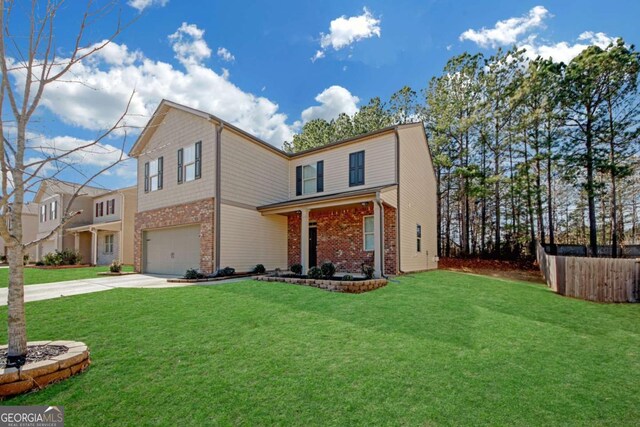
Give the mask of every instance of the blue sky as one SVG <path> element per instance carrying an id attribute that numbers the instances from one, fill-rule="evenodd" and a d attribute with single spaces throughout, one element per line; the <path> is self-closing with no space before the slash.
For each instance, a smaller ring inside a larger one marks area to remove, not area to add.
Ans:
<path id="1" fill-rule="evenodd" d="M 540 54 L 567 61 L 584 47 L 593 43 L 604 45 L 614 37 L 622 37 L 629 43 L 639 42 L 637 20 L 640 15 L 640 3 L 632 1 L 409 1 L 288 1 L 243 3 L 239 1 L 122 0 L 122 20 L 137 20 L 92 61 L 75 68 L 72 81 L 49 88 L 32 129 L 34 137 L 63 148 L 91 139 L 119 116 L 132 89 L 137 90 L 127 124 L 142 127 L 162 97 L 209 111 L 280 147 L 305 121 L 316 117 L 331 118 L 342 112 L 352 113 L 375 95 L 385 99 L 405 85 L 422 90 L 430 78 L 440 73 L 448 58 L 466 51 L 490 54 L 499 46 L 526 46 L 532 56 Z M 64 56 L 75 33 L 80 2 L 72 2 L 61 12 L 57 27 L 59 54 Z M 105 153 L 90 153 L 76 159 L 88 172 L 108 162 L 121 143 L 121 133 L 104 141 Z M 100 184 L 113 189 L 135 183 L 133 161 L 97 180 Z M 113 15 L 89 30 L 86 40 L 99 41 L 114 27 Z M 63 173 L 62 178 L 79 180 L 76 169 Z M 129 149 L 138 131 L 132 129 L 125 146 Z"/>

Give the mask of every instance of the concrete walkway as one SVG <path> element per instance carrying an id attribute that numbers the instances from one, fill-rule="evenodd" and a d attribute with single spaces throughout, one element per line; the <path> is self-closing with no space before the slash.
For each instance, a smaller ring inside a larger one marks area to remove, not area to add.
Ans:
<path id="1" fill-rule="evenodd" d="M 25 302 L 58 298 L 68 296 L 111 290 L 117 288 L 160 288 L 181 287 L 197 285 L 207 285 L 227 283 L 239 280 L 237 279 L 232 279 L 220 281 L 212 283 L 167 283 L 167 277 L 138 274 L 118 276 L 109 276 L 92 279 L 86 279 L 52 283 L 25 286 Z M 8 290 L 7 288 L 0 288 L 0 306 L 6 306 Z"/>

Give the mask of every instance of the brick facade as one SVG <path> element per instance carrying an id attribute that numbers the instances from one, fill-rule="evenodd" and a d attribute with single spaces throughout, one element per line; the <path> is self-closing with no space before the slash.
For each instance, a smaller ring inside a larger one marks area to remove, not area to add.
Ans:
<path id="1" fill-rule="evenodd" d="M 336 266 L 338 272 L 360 272 L 362 263 L 374 264 L 374 251 L 363 251 L 363 216 L 373 215 L 373 206 L 370 202 L 367 206 L 346 207 L 320 211 L 312 211 L 309 215 L 309 221 L 317 223 L 317 260 L 319 265 L 327 261 L 333 262 Z M 396 243 L 396 208 L 384 205 L 384 240 L 385 252 L 384 256 L 385 274 L 396 274 L 397 270 Z M 301 214 L 297 213 L 288 216 L 288 266 L 300 263 Z"/>
<path id="2" fill-rule="evenodd" d="M 214 199 L 205 199 L 194 202 L 177 205 L 136 213 L 135 220 L 134 253 L 134 267 L 137 272 L 142 272 L 143 232 L 146 230 L 194 224 L 200 224 L 200 251 L 201 255 L 200 264 L 201 272 L 212 273 L 214 268 Z"/>

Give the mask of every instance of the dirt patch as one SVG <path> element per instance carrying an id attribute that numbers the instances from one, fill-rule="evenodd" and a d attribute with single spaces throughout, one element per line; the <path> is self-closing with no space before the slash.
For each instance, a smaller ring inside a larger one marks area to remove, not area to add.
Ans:
<path id="1" fill-rule="evenodd" d="M 69 350 L 68 347 L 59 345 L 36 345 L 34 346 L 28 346 L 27 350 L 26 363 L 31 363 L 50 359 L 54 357 L 65 353 Z M 7 349 L 0 351 L 0 368 L 6 367 L 7 357 Z"/>
<path id="2" fill-rule="evenodd" d="M 504 260 L 493 260 L 474 258 L 448 258 L 444 257 L 439 259 L 438 268 L 442 269 L 484 275 L 492 277 L 531 282 L 538 283 L 545 283 L 538 267 L 531 261 L 522 260 L 518 261 Z"/>

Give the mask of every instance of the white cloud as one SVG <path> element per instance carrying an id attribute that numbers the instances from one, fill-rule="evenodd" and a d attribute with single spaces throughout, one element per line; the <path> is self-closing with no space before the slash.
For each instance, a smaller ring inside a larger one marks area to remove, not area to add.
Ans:
<path id="1" fill-rule="evenodd" d="M 292 129 L 287 123 L 287 117 L 272 100 L 244 91 L 230 81 L 228 72 L 223 71 L 217 72 L 201 63 L 211 51 L 202 37 L 205 32 L 193 25 L 184 24 L 170 38 L 175 52 L 183 67 L 178 68 L 169 63 L 148 58 L 141 52 L 129 50 L 126 45 L 114 43 L 91 59 L 75 65 L 71 72 L 75 82 L 57 82 L 50 85 L 45 92 L 41 105 L 49 110 L 67 124 L 91 130 L 101 130 L 111 127 L 123 112 L 131 93 L 135 90 L 126 121 L 129 126 L 141 127 L 145 125 L 160 101 L 164 98 L 212 113 L 277 146 L 292 138 Z M 15 71 L 14 76 L 18 82 L 24 82 L 20 71 Z"/>
<path id="2" fill-rule="evenodd" d="M 169 0 L 129 0 L 128 5 L 136 9 L 141 12 L 147 8 L 152 6 L 156 6 L 163 7 L 167 4 Z"/>
<path id="3" fill-rule="evenodd" d="M 380 19 L 373 16 L 369 10 L 365 7 L 362 15 L 347 17 L 343 15 L 331 21 L 328 34 L 320 33 L 320 45 L 321 49 L 317 51 L 312 59 L 314 61 L 325 56 L 326 50 L 330 47 L 337 51 L 349 46 L 358 41 L 376 36 L 380 38 L 381 34 Z"/>
<path id="4" fill-rule="evenodd" d="M 462 33 L 459 38 L 461 41 L 468 40 L 473 42 L 482 47 L 494 47 L 513 44 L 517 41 L 519 37 L 533 29 L 543 26 L 545 19 L 551 16 L 548 10 L 542 6 L 535 6 L 524 16 L 511 18 L 497 22 L 493 28 L 483 28 L 479 30 L 469 29 Z"/>
<path id="5" fill-rule="evenodd" d="M 358 111 L 357 103 L 359 102 L 359 98 L 353 95 L 346 89 L 340 86 L 335 85 L 326 89 L 314 98 L 320 105 L 310 107 L 304 110 L 301 115 L 303 123 L 319 118 L 329 120 L 337 118 L 339 114 L 344 113 L 351 115 Z"/>
<path id="6" fill-rule="evenodd" d="M 200 64 L 206 59 L 210 57 L 212 52 L 206 42 L 203 38 L 205 31 L 199 28 L 194 24 L 188 24 L 184 21 L 179 29 L 168 37 L 176 54 L 175 56 L 183 65 L 194 64 Z"/>
<path id="7" fill-rule="evenodd" d="M 227 49 L 223 47 L 219 47 L 217 51 L 217 56 L 221 58 L 222 60 L 227 62 L 231 62 L 235 61 L 235 56 Z"/>
<path id="8" fill-rule="evenodd" d="M 578 42 L 571 44 L 564 41 L 556 43 L 546 44 L 539 44 L 536 36 L 530 36 L 526 41 L 519 45 L 519 48 L 524 48 L 526 51 L 526 56 L 532 60 L 539 56 L 545 59 L 551 58 L 557 62 L 563 62 L 567 64 L 576 56 L 585 49 L 592 45 L 596 45 L 602 48 L 606 48 L 611 43 L 615 41 L 615 37 L 610 37 L 601 32 L 596 33 L 589 31 L 579 34 Z"/>

